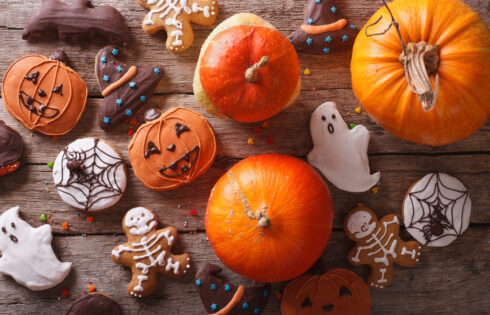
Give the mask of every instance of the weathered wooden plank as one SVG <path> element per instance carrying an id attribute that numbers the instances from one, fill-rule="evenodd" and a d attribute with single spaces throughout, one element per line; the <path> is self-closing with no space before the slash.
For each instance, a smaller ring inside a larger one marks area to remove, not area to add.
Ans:
<path id="1" fill-rule="evenodd" d="M 49 213 L 55 221 L 52 226 L 56 232 L 64 234 L 69 233 L 106 234 L 121 233 L 121 219 L 126 210 L 136 206 L 146 206 L 156 211 L 162 221 L 183 231 L 204 230 L 204 215 L 209 193 L 217 179 L 239 159 L 224 158 L 217 161 L 206 174 L 191 184 L 170 192 L 154 192 L 145 188 L 130 169 L 128 187 L 120 202 L 108 211 L 95 215 L 95 222 L 91 223 L 86 220 L 86 215 L 71 208 L 60 199 L 52 183 L 51 169 L 44 165 L 26 165 L 15 174 L 8 177 L 0 177 L 0 197 L 2 201 L 2 212 L 8 207 L 19 205 L 24 212 L 26 219 L 33 224 L 39 221 L 40 213 Z M 363 203 L 372 209 L 380 216 L 390 213 L 401 215 L 401 207 L 404 196 L 410 185 L 428 172 L 436 170 L 449 173 L 460 179 L 469 190 L 472 201 L 471 223 L 490 223 L 490 213 L 487 208 L 490 203 L 490 189 L 488 182 L 490 175 L 490 154 L 474 154 L 472 155 L 449 155 L 435 156 L 391 155 L 375 156 L 371 158 L 372 169 L 381 171 L 383 181 L 376 195 L 370 191 L 360 194 L 353 194 L 342 191 L 329 184 L 335 205 L 334 227 L 341 228 L 345 214 L 359 203 Z M 71 225 L 68 232 L 62 230 L 61 224 L 66 221 Z M 192 208 L 199 212 L 197 218 L 188 214 Z M 46 179 L 48 185 L 43 184 Z"/>
<path id="2" fill-rule="evenodd" d="M 164 81 L 157 90 L 158 93 L 179 92 L 192 92 L 192 78 L 200 47 L 212 28 L 195 26 L 195 43 L 191 48 L 179 55 L 170 54 L 165 50 L 164 31 L 151 36 L 142 31 L 140 24 L 147 11 L 133 1 L 108 0 L 110 1 L 93 1 L 95 5 L 109 4 L 121 11 L 131 29 L 134 44 L 130 50 L 125 52 L 127 63 L 139 65 L 162 65 L 166 72 Z M 100 95 L 94 74 L 93 60 L 98 50 L 104 43 L 95 40 L 93 44 L 80 46 L 55 40 L 47 40 L 29 42 L 21 40 L 22 29 L 30 16 L 40 7 L 42 1 L 32 0 L 16 0 L 0 4 L 0 38 L 2 42 L 0 49 L 0 74 L 4 73 L 10 64 L 16 59 L 27 54 L 40 54 L 49 55 L 54 49 L 63 48 L 68 54 L 72 65 L 87 82 L 90 95 Z M 243 12 L 255 13 L 269 20 L 286 36 L 292 32 L 301 24 L 303 17 L 303 7 L 306 1 L 282 0 L 269 1 L 253 0 L 251 1 L 221 1 L 218 23 L 236 13 Z M 326 57 L 300 54 L 300 62 L 303 71 L 307 66 L 313 73 L 308 77 L 303 77 L 303 90 L 317 89 L 350 88 L 350 52 L 343 52 Z M 349 20 L 360 28 L 381 5 L 379 0 L 366 0 L 364 1 L 338 1 L 338 6 Z M 467 0 L 466 2 L 480 14 L 488 26 L 490 23 L 489 0 Z"/>
<path id="3" fill-rule="evenodd" d="M 114 264 L 110 258 L 110 252 L 113 246 L 125 241 L 125 236 L 54 237 L 55 249 L 62 261 L 73 261 L 73 270 L 66 280 L 55 288 L 42 292 L 32 292 L 4 277 L 0 278 L 0 314 L 59 314 L 67 310 L 77 296 L 88 288 L 88 279 L 97 287 L 98 291 L 111 295 L 122 307 L 124 314 L 206 314 L 194 285 L 194 275 L 197 268 L 206 262 L 219 263 L 203 232 L 194 235 L 182 234 L 178 244 L 178 252 L 186 251 L 190 253 L 193 260 L 193 266 L 190 274 L 181 279 L 172 279 L 161 277 L 153 295 L 139 301 L 127 295 L 126 286 L 130 278 L 130 271 Z M 484 314 L 490 307 L 490 291 L 484 289 L 490 280 L 490 267 L 487 259 L 490 254 L 490 244 L 488 239 L 489 227 L 472 227 L 463 236 L 448 247 L 440 248 L 422 248 L 421 262 L 412 268 L 395 267 L 395 278 L 388 288 L 371 290 L 373 302 L 372 314 L 447 314 L 455 311 L 459 314 Z M 369 270 L 364 266 L 354 267 L 348 264 L 345 257 L 353 244 L 342 231 L 335 231 L 322 258 L 323 262 L 329 267 L 343 267 L 355 270 L 364 278 Z M 272 296 L 263 314 L 279 314 L 280 302 Z M 232 283 L 251 284 L 249 282 L 225 268 L 223 275 Z M 60 297 L 63 288 L 72 292 L 68 298 Z M 275 283 L 272 287 L 283 289 L 286 283 Z"/>

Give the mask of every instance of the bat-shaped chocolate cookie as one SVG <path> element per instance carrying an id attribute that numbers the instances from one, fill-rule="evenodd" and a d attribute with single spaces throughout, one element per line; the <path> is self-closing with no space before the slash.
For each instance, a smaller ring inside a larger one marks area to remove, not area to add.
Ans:
<path id="1" fill-rule="evenodd" d="M 42 37 L 50 33 L 56 33 L 61 40 L 71 40 L 77 43 L 82 40 L 95 39 L 101 37 L 112 43 L 126 46 L 130 44 L 130 32 L 122 15 L 114 8 L 110 6 L 93 7 L 90 0 L 72 0 L 71 4 L 62 3 L 56 0 L 48 0 L 43 2 L 38 12 L 31 17 L 24 29 L 22 36 L 23 39 L 28 39 L 32 37 Z"/>
<path id="2" fill-rule="evenodd" d="M 243 286 L 236 286 L 229 283 L 218 277 L 217 274 L 223 269 L 218 266 L 211 264 L 206 264 L 199 269 L 196 275 L 196 284 L 198 288 L 201 299 L 206 309 L 209 314 L 218 314 L 223 315 L 227 314 L 238 315 L 242 315 L 249 314 L 254 315 L 259 314 L 264 308 L 271 293 L 271 288 L 268 284 L 263 286 L 246 288 Z"/>

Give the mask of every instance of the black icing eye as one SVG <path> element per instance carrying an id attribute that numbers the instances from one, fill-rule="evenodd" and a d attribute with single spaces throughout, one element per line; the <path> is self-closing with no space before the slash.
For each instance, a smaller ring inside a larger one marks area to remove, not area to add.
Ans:
<path id="1" fill-rule="evenodd" d="M 38 89 L 37 92 L 40 97 L 45 97 L 47 95 L 45 91 L 41 89 Z"/>
<path id="2" fill-rule="evenodd" d="M 53 88 L 52 92 L 55 93 L 60 94 L 58 95 L 63 95 L 62 91 L 63 85 L 64 84 L 60 84 L 58 85 L 54 88 Z"/>
<path id="3" fill-rule="evenodd" d="M 40 73 L 38 72 L 40 71 L 36 71 L 36 72 L 30 74 L 24 77 L 27 80 L 32 81 L 33 84 L 37 84 L 37 81 Z"/>
<path id="4" fill-rule="evenodd" d="M 310 297 L 306 297 L 302 303 L 301 306 L 301 308 L 311 307 L 312 305 L 312 303 L 310 299 L 308 298 Z"/>
<path id="5" fill-rule="evenodd" d="M 7 233 L 6 228 L 4 227 L 2 227 L 2 231 L 3 233 Z"/>
<path id="6" fill-rule="evenodd" d="M 327 119 L 325 118 L 327 117 L 323 116 L 321 117 L 322 121 L 325 121 Z"/>
<path id="7" fill-rule="evenodd" d="M 344 286 L 341 286 L 340 290 L 339 291 L 339 296 L 341 297 L 345 295 L 353 296 L 352 295 L 352 294 L 350 290 L 348 290 L 350 289 Z"/>
<path id="8" fill-rule="evenodd" d="M 144 157 L 147 158 L 151 155 L 154 154 L 161 154 L 161 152 L 152 141 L 148 141 L 147 148 L 146 153 L 145 151 Z"/>
<path id="9" fill-rule="evenodd" d="M 334 114 L 333 113 L 331 117 L 333 118 L 331 119 L 336 119 L 336 115 Z"/>
<path id="10" fill-rule="evenodd" d="M 11 227 L 15 229 L 15 227 L 16 227 L 14 223 L 12 221 L 11 226 Z"/>
<path id="11" fill-rule="evenodd" d="M 175 124 L 175 129 L 177 137 L 180 138 L 180 136 L 182 133 L 190 131 L 190 129 L 186 126 L 182 124 L 178 123 Z"/>
<path id="12" fill-rule="evenodd" d="M 172 145 L 167 146 L 166 150 L 172 152 L 174 152 L 176 147 L 175 144 L 170 144 Z"/>
<path id="13" fill-rule="evenodd" d="M 329 312 L 333 311 L 334 307 L 334 305 L 332 304 L 328 304 L 330 305 L 324 305 L 322 308 L 323 311 Z"/>

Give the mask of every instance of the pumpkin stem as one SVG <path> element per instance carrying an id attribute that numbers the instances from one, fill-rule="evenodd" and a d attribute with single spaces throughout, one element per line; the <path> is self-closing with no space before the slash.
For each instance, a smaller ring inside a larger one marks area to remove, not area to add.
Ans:
<path id="1" fill-rule="evenodd" d="M 437 70 L 439 59 L 439 47 L 436 45 L 429 45 L 424 41 L 416 43 L 410 42 L 407 45 L 406 56 L 403 52 L 399 57 L 399 61 L 403 64 L 407 82 L 414 93 L 417 94 L 419 100 L 422 104 L 424 111 L 429 111 L 434 108 L 438 93 L 439 81 L 439 77 L 436 73 L 435 91 L 433 92 L 429 77 L 429 74 Z"/>
<path id="2" fill-rule="evenodd" d="M 269 60 L 269 56 L 263 56 L 258 63 L 255 64 L 251 67 L 246 70 L 245 75 L 245 79 L 250 83 L 255 83 L 258 81 L 259 77 L 259 71 L 258 73 L 259 68 L 263 67 L 268 64 Z"/>

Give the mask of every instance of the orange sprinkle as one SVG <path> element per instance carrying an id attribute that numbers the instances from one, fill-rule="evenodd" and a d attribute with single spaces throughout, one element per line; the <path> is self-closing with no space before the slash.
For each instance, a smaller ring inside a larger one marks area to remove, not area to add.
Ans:
<path id="1" fill-rule="evenodd" d="M 255 127 L 254 129 L 254 133 L 260 133 L 261 130 L 260 127 Z"/>
<path id="2" fill-rule="evenodd" d="M 94 221 L 94 217 L 92 216 L 87 216 L 86 218 L 89 222 L 93 223 Z"/>
<path id="3" fill-rule="evenodd" d="M 65 222 L 62 224 L 62 228 L 65 230 L 68 230 L 69 227 L 67 222 Z"/>
<path id="4" fill-rule="evenodd" d="M 266 128 L 268 127 L 268 121 L 266 120 L 267 121 L 263 121 L 261 125 L 261 127 Z"/>
<path id="5" fill-rule="evenodd" d="M 134 129 L 133 130 L 132 128 L 128 129 L 128 133 L 127 131 L 128 135 L 130 135 L 130 136 L 134 134 Z"/>
<path id="6" fill-rule="evenodd" d="M 59 136 L 52 136 L 52 140 L 55 141 L 59 140 Z"/>
<path id="7" fill-rule="evenodd" d="M 136 118 L 132 118 L 129 123 L 132 125 L 136 124 L 137 122 Z"/>
<path id="8" fill-rule="evenodd" d="M 91 284 L 88 288 L 90 292 L 94 292 L 96 289 L 96 287 L 92 285 Z"/>
<path id="9" fill-rule="evenodd" d="M 374 187 L 370 190 L 375 194 L 377 194 L 379 189 L 377 185 L 376 187 Z"/>

